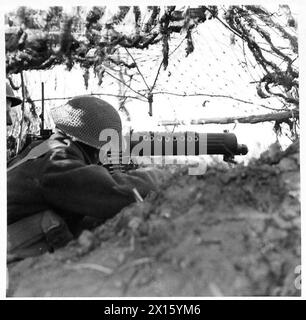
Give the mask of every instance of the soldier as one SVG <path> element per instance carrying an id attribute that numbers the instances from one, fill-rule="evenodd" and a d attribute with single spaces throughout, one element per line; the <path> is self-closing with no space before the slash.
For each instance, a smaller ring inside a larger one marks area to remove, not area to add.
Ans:
<path id="1" fill-rule="evenodd" d="M 22 100 L 14 95 L 14 94 L 13 90 L 8 82 L 6 84 L 6 111 L 7 119 L 6 124 L 8 125 L 12 125 L 12 119 L 10 114 L 11 110 L 11 108 L 20 104 L 21 104 Z"/>
<path id="2" fill-rule="evenodd" d="M 9 164 L 7 179 L 8 254 L 12 260 L 38 254 L 47 251 L 51 251 L 66 244 L 75 234 L 76 227 L 84 217 L 92 217 L 103 221 L 112 217 L 124 207 L 135 201 L 133 190 L 136 189 L 143 198 L 152 190 L 156 190 L 157 184 L 161 177 L 157 171 L 132 170 L 127 173 L 115 172 L 112 176 L 105 167 L 98 165 L 100 149 L 104 143 L 98 139 L 103 129 L 113 129 L 121 136 L 122 125 L 118 112 L 107 102 L 92 96 L 81 96 L 74 98 L 63 106 L 53 109 L 52 114 L 56 127 L 56 132 L 47 141 L 34 143 L 28 147 Z"/>

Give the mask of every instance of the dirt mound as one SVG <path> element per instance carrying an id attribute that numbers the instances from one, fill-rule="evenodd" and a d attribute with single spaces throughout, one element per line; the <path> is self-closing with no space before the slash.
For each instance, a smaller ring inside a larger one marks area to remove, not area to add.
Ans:
<path id="1" fill-rule="evenodd" d="M 223 166 L 210 167 L 204 176 L 188 176 L 187 169 L 179 170 L 168 180 L 158 194 L 152 195 L 142 203 L 136 203 L 124 209 L 114 218 L 92 231 L 85 230 L 81 236 L 66 247 L 53 254 L 46 254 L 40 257 L 26 259 L 9 268 L 9 284 L 8 295 L 13 296 L 187 296 L 300 295 L 299 285 L 300 245 L 300 201 L 299 146 L 296 142 L 284 152 L 270 150 L 246 166 L 240 165 L 230 169 Z"/>

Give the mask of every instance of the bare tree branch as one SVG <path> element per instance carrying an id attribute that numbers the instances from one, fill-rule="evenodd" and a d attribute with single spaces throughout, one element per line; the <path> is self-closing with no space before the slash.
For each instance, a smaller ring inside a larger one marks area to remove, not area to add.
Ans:
<path id="1" fill-rule="evenodd" d="M 239 123 L 243 123 L 254 124 L 264 122 L 274 121 L 281 122 L 286 122 L 289 118 L 294 118 L 298 119 L 299 117 L 299 112 L 296 108 L 294 110 L 282 112 L 265 114 L 261 115 L 255 115 L 240 117 L 236 117 L 214 118 L 204 118 L 196 120 L 192 120 L 191 123 L 192 124 L 196 125 L 201 124 L 220 124 Z"/>

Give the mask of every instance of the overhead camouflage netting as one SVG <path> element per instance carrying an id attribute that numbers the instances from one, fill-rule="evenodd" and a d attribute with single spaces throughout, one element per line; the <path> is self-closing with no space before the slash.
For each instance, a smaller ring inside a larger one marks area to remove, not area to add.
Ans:
<path id="1" fill-rule="evenodd" d="M 41 122 L 37 115 L 41 114 L 41 82 L 45 83 L 46 93 L 44 98 L 46 109 L 55 104 L 62 103 L 71 96 L 84 93 L 96 94 L 108 99 L 123 112 L 125 119 L 148 126 L 150 115 L 158 125 L 194 125 L 206 123 L 234 123 L 274 121 L 275 130 L 280 130 L 282 122 L 288 123 L 291 135 L 296 135 L 296 124 L 299 117 L 298 44 L 296 19 L 288 6 L 282 5 L 266 9 L 260 6 L 240 6 L 158 7 L 154 6 L 142 7 L 131 6 L 107 7 L 75 7 L 67 9 L 60 7 L 51 7 L 43 10 L 21 7 L 16 11 L 8 13 L 6 17 L 6 63 L 7 75 L 15 89 L 22 95 L 22 86 L 25 105 L 23 112 L 19 112 L 15 126 L 10 132 L 20 133 L 20 122 L 25 121 L 22 131 L 36 131 Z M 211 122 L 207 121 L 207 117 L 214 117 Z M 221 108 L 223 119 L 219 120 Z M 245 118 L 251 114 L 256 118 Z M 45 116 L 48 124 L 48 111 Z"/>

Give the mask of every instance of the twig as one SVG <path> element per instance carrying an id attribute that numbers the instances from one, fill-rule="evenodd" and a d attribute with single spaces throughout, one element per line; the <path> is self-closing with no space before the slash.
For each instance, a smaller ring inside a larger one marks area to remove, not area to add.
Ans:
<path id="1" fill-rule="evenodd" d="M 134 90 L 134 89 L 123 81 L 112 74 L 106 70 L 105 71 L 105 72 L 118 81 L 122 83 L 126 86 L 132 91 L 137 94 L 147 99 L 147 97 L 143 94 Z"/>
<path id="2" fill-rule="evenodd" d="M 137 63 L 136 62 L 134 58 L 131 54 L 127 48 L 125 48 L 125 49 L 128 54 L 132 59 L 135 64 L 137 69 L 145 84 L 149 91 L 151 90 L 146 81 L 142 73 L 139 68 Z"/>
<path id="3" fill-rule="evenodd" d="M 203 96 L 221 98 L 226 98 L 238 101 L 244 103 L 249 104 L 256 105 L 275 111 L 279 111 L 279 109 L 269 107 L 265 105 L 261 104 L 257 104 L 253 102 L 244 100 L 239 98 L 235 98 L 231 96 L 227 95 L 213 94 L 197 93 L 191 94 L 182 94 L 170 92 L 162 91 L 158 91 L 160 92 L 154 92 L 154 94 L 167 94 L 171 95 L 184 97 L 193 96 Z"/>
<path id="4" fill-rule="evenodd" d="M 216 16 L 215 18 L 225 27 L 235 34 L 236 35 L 243 40 L 244 40 L 242 36 L 237 32 L 230 27 L 230 26 L 223 22 L 220 18 Z M 212 15 L 213 13 L 207 6 L 206 8 Z"/>
<path id="5" fill-rule="evenodd" d="M 20 74 L 21 79 L 22 97 L 22 102 L 21 107 L 22 113 L 20 125 L 20 129 L 19 138 L 17 144 L 17 149 L 16 154 L 18 154 L 20 150 L 22 135 L 23 128 L 23 124 L 25 108 L 25 87 L 24 82 L 23 71 L 21 71 Z"/>
<path id="6" fill-rule="evenodd" d="M 146 101 L 138 97 L 126 95 L 111 94 L 103 93 L 90 93 L 90 95 L 103 96 L 111 96 L 121 98 L 129 98 L 136 99 L 141 101 L 146 102 Z M 66 100 L 74 98 L 75 97 L 71 96 L 69 97 L 63 97 L 47 98 L 43 99 L 46 101 L 47 100 Z M 41 99 L 33 99 L 32 102 L 41 101 Z"/>
<path id="7" fill-rule="evenodd" d="M 128 264 L 124 265 L 121 267 L 120 267 L 118 271 L 122 271 L 129 268 L 152 262 L 152 258 L 148 257 L 145 257 L 135 260 Z"/>
<path id="8" fill-rule="evenodd" d="M 73 269 L 77 270 L 86 269 L 94 270 L 105 274 L 109 275 L 113 274 L 113 270 L 107 267 L 101 265 L 95 264 L 86 263 L 82 263 L 80 264 L 75 265 L 71 266 L 68 266 L 69 269 Z"/>
<path id="9" fill-rule="evenodd" d="M 293 111 L 288 111 L 258 115 L 254 115 L 245 117 L 238 117 L 216 118 L 210 118 L 194 120 L 191 121 L 191 124 L 195 125 L 198 124 L 226 124 L 238 122 L 239 123 L 248 123 L 253 124 L 263 122 L 273 121 L 277 121 L 280 122 L 285 121 L 292 117 L 298 117 L 299 115 L 299 111 L 297 110 L 291 110 Z"/>
<path id="10" fill-rule="evenodd" d="M 162 60 L 158 69 L 155 79 L 151 88 L 151 92 L 154 88 L 159 75 L 160 71 L 161 68 L 163 64 L 163 60 Z"/>

